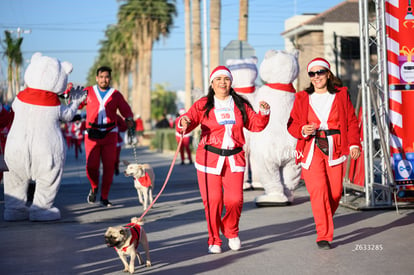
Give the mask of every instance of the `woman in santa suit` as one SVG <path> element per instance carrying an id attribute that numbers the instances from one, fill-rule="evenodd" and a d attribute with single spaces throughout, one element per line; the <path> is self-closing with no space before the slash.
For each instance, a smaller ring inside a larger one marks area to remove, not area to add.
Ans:
<path id="1" fill-rule="evenodd" d="M 220 229 L 225 237 L 229 239 L 228 246 L 233 250 L 239 250 L 241 246 L 239 236 L 239 223 L 243 202 L 243 180 L 245 165 L 245 155 L 243 148 L 245 141 L 243 131 L 244 127 L 253 132 L 258 132 L 265 128 L 269 120 L 270 106 L 265 102 L 260 102 L 259 114 L 255 112 L 248 101 L 237 95 L 231 87 L 232 81 L 231 71 L 224 66 L 219 66 L 212 71 L 210 78 L 210 85 L 208 95 L 195 102 L 188 112 L 181 116 L 176 126 L 176 130 L 180 133 L 186 134 L 201 124 L 201 135 L 199 144 L 197 149 L 195 166 L 197 170 L 198 183 L 205 210 L 209 236 L 208 241 L 208 253 L 221 253 Z M 223 204 L 227 211 L 222 219 Z"/>
<path id="2" fill-rule="evenodd" d="M 342 193 L 343 165 L 348 155 L 353 159 L 357 159 L 360 155 L 361 145 L 357 118 L 346 87 L 342 87 L 342 83 L 330 70 L 330 65 L 324 58 L 315 58 L 308 64 L 307 69 L 311 83 L 308 88 L 296 94 L 294 104 L 287 127 L 292 136 L 298 139 L 296 150 L 297 163 L 301 163 L 303 176 L 310 198 L 317 234 L 316 242 L 320 249 L 330 249 L 334 231 L 333 216 L 339 205 Z"/>

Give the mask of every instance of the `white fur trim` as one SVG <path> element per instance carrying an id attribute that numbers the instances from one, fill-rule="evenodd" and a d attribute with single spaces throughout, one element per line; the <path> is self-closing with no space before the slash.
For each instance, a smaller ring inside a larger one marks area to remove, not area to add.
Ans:
<path id="1" fill-rule="evenodd" d="M 312 67 L 316 66 L 320 66 L 325 68 L 329 70 L 330 70 L 330 67 L 328 63 L 321 60 L 318 60 L 314 61 L 310 63 L 309 64 L 307 69 L 308 73 L 310 71 Z"/>
<path id="2" fill-rule="evenodd" d="M 231 81 L 233 81 L 233 79 L 231 73 L 229 71 L 222 69 L 224 70 L 219 70 L 215 71 L 212 75 L 211 73 L 210 80 L 210 84 L 214 79 L 215 78 L 220 75 L 224 75 L 230 78 Z"/>

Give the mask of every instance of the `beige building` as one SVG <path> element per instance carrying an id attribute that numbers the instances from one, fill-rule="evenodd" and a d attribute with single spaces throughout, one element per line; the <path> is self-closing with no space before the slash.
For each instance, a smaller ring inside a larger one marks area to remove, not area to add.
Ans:
<path id="1" fill-rule="evenodd" d="M 340 78 L 349 89 L 352 100 L 355 104 L 358 92 L 358 86 L 360 82 L 360 59 L 359 26 L 359 7 L 358 0 L 347 0 L 319 14 L 306 14 L 294 16 L 286 20 L 285 25 L 285 31 L 281 34 L 285 39 L 285 47 L 288 51 L 296 49 L 299 50 L 299 57 L 300 73 L 296 83 L 296 87 L 298 91 L 302 90 L 308 86 L 310 82 L 307 73 L 306 68 L 309 61 L 316 57 L 322 57 L 328 60 L 331 65 L 331 71 Z"/>

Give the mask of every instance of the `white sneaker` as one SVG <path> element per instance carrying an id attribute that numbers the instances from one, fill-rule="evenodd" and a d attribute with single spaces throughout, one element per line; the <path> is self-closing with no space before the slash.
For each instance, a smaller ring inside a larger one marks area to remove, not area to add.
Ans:
<path id="1" fill-rule="evenodd" d="M 221 251 L 221 247 L 218 245 L 210 245 L 208 251 L 209 254 L 219 254 L 223 251 Z"/>
<path id="2" fill-rule="evenodd" d="M 234 238 L 230 238 L 228 244 L 231 250 L 236 251 L 240 249 L 241 247 L 241 242 L 239 238 L 240 237 L 236 237 Z"/>

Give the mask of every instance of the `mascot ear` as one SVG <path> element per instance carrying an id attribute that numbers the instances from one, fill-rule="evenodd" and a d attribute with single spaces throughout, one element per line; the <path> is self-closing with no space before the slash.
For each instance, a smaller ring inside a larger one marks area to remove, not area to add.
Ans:
<path id="1" fill-rule="evenodd" d="M 265 59 L 269 59 L 273 56 L 277 54 L 277 51 L 273 49 L 269 50 L 265 53 Z"/>
<path id="2" fill-rule="evenodd" d="M 251 56 L 251 57 L 247 59 L 249 61 L 254 64 L 257 64 L 258 63 L 258 59 L 257 56 Z"/>
<path id="3" fill-rule="evenodd" d="M 70 74 L 71 73 L 73 69 L 73 65 L 71 63 L 64 61 L 66 62 L 63 62 L 61 63 L 62 67 L 64 70 L 66 74 Z"/>
<path id="4" fill-rule="evenodd" d="M 36 62 L 36 60 L 40 59 L 42 56 L 43 55 L 39 52 L 37 52 L 33 54 L 31 58 L 31 63 Z"/>
<path id="5" fill-rule="evenodd" d="M 291 53 L 297 60 L 299 56 L 299 50 L 296 49 L 292 51 Z"/>

